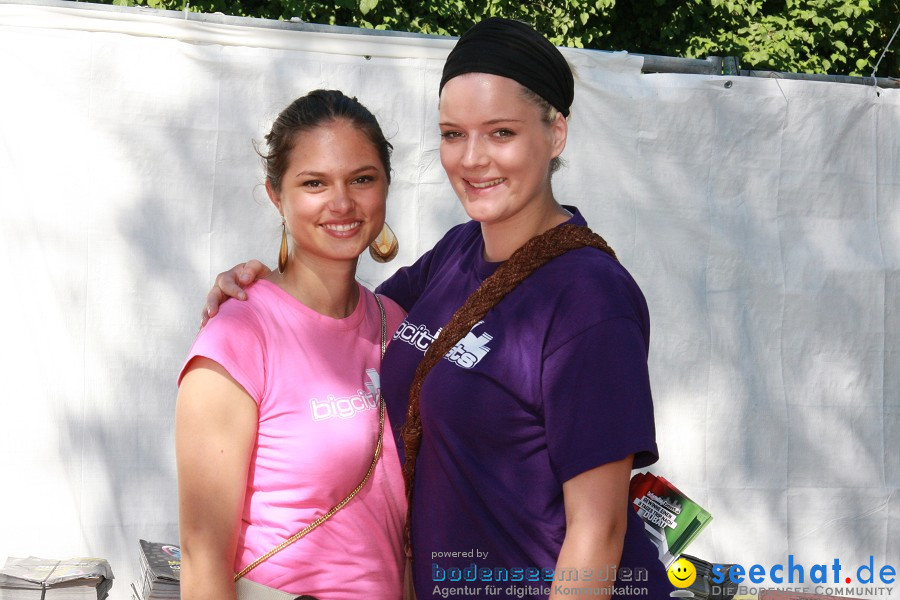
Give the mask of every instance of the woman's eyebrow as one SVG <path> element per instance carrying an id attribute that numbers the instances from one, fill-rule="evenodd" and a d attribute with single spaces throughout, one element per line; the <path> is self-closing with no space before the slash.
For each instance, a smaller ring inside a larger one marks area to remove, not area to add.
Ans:
<path id="1" fill-rule="evenodd" d="M 488 120 L 481 123 L 483 125 L 493 125 L 501 123 L 520 123 L 525 121 L 523 119 L 508 117 L 501 117 Z M 455 122 L 449 121 L 441 121 L 438 126 L 447 127 L 454 127 L 458 126 Z"/>
<path id="2" fill-rule="evenodd" d="M 303 177 L 309 177 L 324 178 L 328 176 L 328 173 L 308 170 L 298 172 L 294 177 L 296 178 Z M 349 173 L 353 175 L 367 171 L 378 170 L 375 165 L 364 165 L 353 170 Z"/>

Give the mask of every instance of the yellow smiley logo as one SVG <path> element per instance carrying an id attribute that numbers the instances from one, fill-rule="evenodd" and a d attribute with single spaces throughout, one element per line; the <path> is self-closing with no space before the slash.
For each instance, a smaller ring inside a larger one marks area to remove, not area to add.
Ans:
<path id="1" fill-rule="evenodd" d="M 693 584 L 696 578 L 696 568 L 691 562 L 684 558 L 680 558 L 668 568 L 668 577 L 673 586 L 677 588 L 686 588 Z"/>

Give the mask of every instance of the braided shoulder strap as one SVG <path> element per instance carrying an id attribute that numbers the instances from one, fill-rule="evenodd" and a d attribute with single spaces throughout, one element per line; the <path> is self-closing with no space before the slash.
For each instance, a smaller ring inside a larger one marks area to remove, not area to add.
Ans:
<path id="1" fill-rule="evenodd" d="M 405 455 L 403 470 L 408 506 L 408 511 L 405 529 L 405 547 L 407 555 L 411 559 L 411 512 L 416 460 L 421 445 L 422 433 L 419 398 L 424 380 L 429 371 L 485 316 L 487 312 L 537 269 L 556 257 L 575 249 L 587 246 L 594 247 L 616 258 L 615 253 L 603 238 L 584 226 L 561 225 L 533 238 L 520 248 L 474 291 L 452 317 L 428 349 L 417 367 L 410 389 L 406 421 L 401 430 Z"/>
<path id="2" fill-rule="evenodd" d="M 382 396 L 379 400 L 379 431 L 373 457 L 366 474 L 358 485 L 341 501 L 321 516 L 280 544 L 256 559 L 233 577 L 235 582 L 275 554 L 281 551 L 306 535 L 324 523 L 348 504 L 365 486 L 375 469 L 382 449 L 385 419 L 385 404 Z M 383 304 L 379 296 L 374 294 L 380 312 L 381 326 L 380 349 L 380 355 L 383 360 L 386 347 L 386 317 Z"/>

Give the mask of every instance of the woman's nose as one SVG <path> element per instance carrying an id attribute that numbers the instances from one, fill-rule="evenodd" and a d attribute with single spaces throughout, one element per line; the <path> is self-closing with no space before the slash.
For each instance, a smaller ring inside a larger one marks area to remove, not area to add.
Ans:
<path id="1" fill-rule="evenodd" d="M 467 139 L 462 159 L 462 166 L 469 168 L 486 165 L 487 161 L 487 154 L 482 140 L 477 136 L 473 136 Z"/>
<path id="2" fill-rule="evenodd" d="M 347 186 L 339 185 L 334 187 L 327 207 L 332 211 L 338 213 L 343 213 L 349 211 L 353 206 L 353 200 L 350 191 Z"/>

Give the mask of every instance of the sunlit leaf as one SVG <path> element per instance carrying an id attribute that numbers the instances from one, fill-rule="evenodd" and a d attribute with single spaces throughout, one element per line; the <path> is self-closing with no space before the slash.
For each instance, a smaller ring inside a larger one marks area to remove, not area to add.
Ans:
<path id="1" fill-rule="evenodd" d="M 360 12 L 364 15 L 368 15 L 367 14 L 378 6 L 379 0 L 360 0 L 359 7 Z"/>

